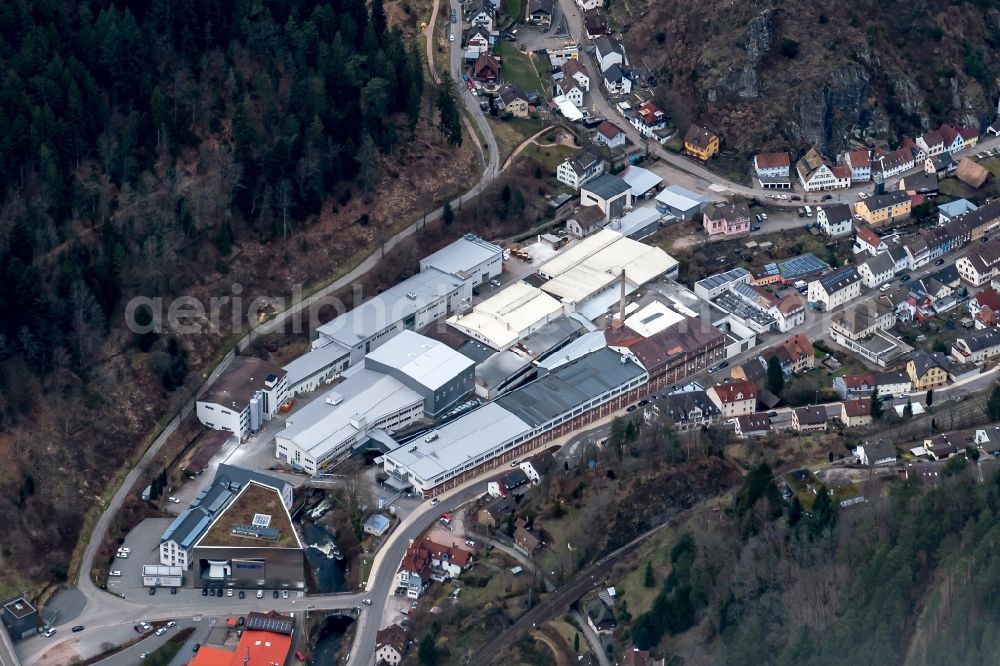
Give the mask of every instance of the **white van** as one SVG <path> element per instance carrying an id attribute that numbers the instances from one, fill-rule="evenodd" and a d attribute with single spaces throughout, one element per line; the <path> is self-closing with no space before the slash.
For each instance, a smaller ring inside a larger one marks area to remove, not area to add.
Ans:
<path id="1" fill-rule="evenodd" d="M 806 205 L 805 207 L 806 217 L 812 217 L 812 210 L 810 206 Z"/>
<path id="2" fill-rule="evenodd" d="M 44 636 L 46 637 L 50 637 L 55 634 L 57 630 L 55 627 L 52 627 L 45 631 Z"/>

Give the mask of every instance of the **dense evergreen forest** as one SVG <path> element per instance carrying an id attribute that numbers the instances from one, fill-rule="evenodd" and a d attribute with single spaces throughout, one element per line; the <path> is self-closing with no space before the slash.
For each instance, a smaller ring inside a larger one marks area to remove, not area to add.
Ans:
<path id="1" fill-rule="evenodd" d="M 355 181 L 367 195 L 377 177 L 376 158 L 406 138 L 418 121 L 423 90 L 423 64 L 415 43 L 408 47 L 399 30 L 387 28 L 381 0 L 373 1 L 370 14 L 364 0 L 154 0 L 129 2 L 49 0 L 0 2 L 0 128 L 0 250 L 0 360 L 17 356 L 36 372 L 44 374 L 59 366 L 85 372 L 93 360 L 93 352 L 130 287 L 170 289 L 171 264 L 179 247 L 213 242 L 222 257 L 229 253 L 235 235 L 246 234 L 265 241 L 288 236 L 295 222 L 317 213 L 339 183 Z M 218 149 L 200 156 L 197 167 L 206 180 L 197 198 L 171 194 L 184 174 L 175 172 L 174 160 L 205 142 L 211 136 Z M 111 222 L 123 192 L 137 194 L 163 186 L 168 198 L 159 211 L 140 204 L 123 223 Z M 0 424 L 23 412 L 8 400 L 0 404 Z M 223 84 L 206 95 L 204 83 Z"/>
<path id="2" fill-rule="evenodd" d="M 994 639 L 1000 629 L 1000 550 L 1000 476 L 984 468 L 986 483 L 976 483 L 979 462 L 959 457 L 945 465 L 941 485 L 929 488 L 916 481 L 869 482 L 867 503 L 839 511 L 824 488 L 819 490 L 811 513 L 804 513 L 796 500 L 785 506 L 765 464 L 751 471 L 734 497 L 727 520 L 692 535 L 684 533 L 666 555 L 672 566 L 651 610 L 633 619 L 630 636 L 638 645 L 680 658 L 677 663 L 705 663 L 706 657 L 719 664 L 779 664 L 784 665 L 983 664 L 1000 662 L 1000 647 Z M 694 632 L 700 639 L 677 642 L 673 637 L 684 632 Z"/>
<path id="3" fill-rule="evenodd" d="M 64 577 L 82 515 L 168 409 L 172 394 L 216 351 L 211 339 L 131 334 L 124 328 L 124 304 L 134 295 L 175 297 L 201 284 L 226 294 L 238 250 L 242 280 L 257 270 L 283 296 L 292 282 L 285 268 L 316 256 L 303 280 L 326 276 L 365 244 L 353 237 L 335 249 L 306 246 L 307 225 L 326 219 L 334 235 L 356 223 L 337 212 L 370 206 L 386 163 L 422 138 L 410 152 L 447 154 L 463 141 L 454 89 L 425 90 L 425 67 L 415 29 L 418 19 L 407 3 L 394 4 L 389 20 L 381 0 L 11 0 L 0 3 L 0 213 L 0 457 L 6 464 L 0 478 L 0 505 L 11 531 L 27 537 L 4 543 L 0 586 Z"/>

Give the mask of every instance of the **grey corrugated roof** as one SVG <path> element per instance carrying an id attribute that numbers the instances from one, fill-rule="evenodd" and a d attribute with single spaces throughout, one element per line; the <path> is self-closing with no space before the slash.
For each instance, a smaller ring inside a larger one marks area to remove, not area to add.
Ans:
<path id="1" fill-rule="evenodd" d="M 495 401 L 527 423 L 537 427 L 588 402 L 598 396 L 623 385 L 645 374 L 644 370 L 633 361 L 621 362 L 622 356 L 609 349 L 603 349 L 559 367 L 547 375 L 528 384 L 514 392 Z"/>
<path id="2" fill-rule="evenodd" d="M 873 196 L 865 200 L 866 205 L 868 210 L 874 212 L 874 211 L 900 204 L 909 199 L 909 195 L 904 191 L 894 191 L 885 194 Z"/>
<path id="3" fill-rule="evenodd" d="M 603 199 L 609 199 L 627 192 L 630 190 L 630 186 L 622 179 L 617 176 L 609 174 L 604 174 L 581 187 L 581 189 L 593 193 Z"/>
<path id="4" fill-rule="evenodd" d="M 174 520 L 161 537 L 160 543 L 173 540 L 185 549 L 190 548 L 197 539 L 208 526 L 211 521 L 211 517 L 201 506 L 185 510 Z"/>

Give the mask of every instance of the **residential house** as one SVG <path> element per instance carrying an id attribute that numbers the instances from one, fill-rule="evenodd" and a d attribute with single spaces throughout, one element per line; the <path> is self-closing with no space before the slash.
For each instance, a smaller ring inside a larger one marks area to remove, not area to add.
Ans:
<path id="1" fill-rule="evenodd" d="M 664 666 L 666 659 L 653 659 L 650 655 L 649 651 L 641 650 L 635 646 L 629 649 L 626 649 L 620 662 L 621 666 Z"/>
<path id="2" fill-rule="evenodd" d="M 703 161 L 707 161 L 719 151 L 719 139 L 715 134 L 704 128 L 692 124 L 687 131 L 684 141 L 684 149 L 687 154 Z"/>
<path id="3" fill-rule="evenodd" d="M 755 413 L 757 401 L 757 388 L 753 383 L 745 381 L 721 384 L 710 387 L 706 392 L 709 398 L 719 410 L 722 418 L 727 420 L 741 415 Z"/>
<path id="4" fill-rule="evenodd" d="M 552 47 L 547 50 L 548 59 L 552 67 L 563 67 L 567 64 L 574 61 L 578 62 L 580 54 L 580 46 L 575 43 L 564 43 L 564 45 L 559 47 Z"/>
<path id="5" fill-rule="evenodd" d="M 403 593 L 409 598 L 419 598 L 432 580 L 443 581 L 459 575 L 472 564 L 472 555 L 469 551 L 453 546 L 445 546 L 420 537 L 408 547 L 397 572 L 397 592 Z"/>
<path id="6" fill-rule="evenodd" d="M 876 287 L 891 279 L 895 273 L 895 263 L 887 251 L 867 259 L 858 266 L 858 271 L 861 276 L 863 284 L 867 287 L 871 289 Z"/>
<path id="7" fill-rule="evenodd" d="M 994 136 L 1000 136 L 1000 115 L 987 127 L 987 134 Z"/>
<path id="8" fill-rule="evenodd" d="M 587 12 L 604 6 L 604 0 L 576 0 L 576 4 L 585 12 Z"/>
<path id="9" fill-rule="evenodd" d="M 557 95 L 565 98 L 578 108 L 582 108 L 584 104 L 584 90 L 576 79 L 564 77 L 556 83 L 554 87 Z"/>
<path id="10" fill-rule="evenodd" d="M 738 438 L 745 439 L 760 437 L 764 437 L 770 434 L 771 430 L 771 422 L 767 413 L 761 412 L 741 415 L 732 420 L 735 427 L 735 434 Z"/>
<path id="11" fill-rule="evenodd" d="M 818 207 L 817 214 L 817 223 L 826 235 L 837 236 L 847 234 L 852 231 L 852 213 L 850 207 L 845 204 L 833 204 L 820 207 Z"/>
<path id="12" fill-rule="evenodd" d="M 924 164 L 924 171 L 928 174 L 936 174 L 939 178 L 953 174 L 957 166 L 950 152 L 946 152 L 933 157 L 926 157 Z"/>
<path id="13" fill-rule="evenodd" d="M 374 660 L 376 664 L 382 662 L 391 666 L 396 666 L 401 662 L 406 652 L 408 641 L 405 629 L 396 623 L 377 631 Z"/>
<path id="14" fill-rule="evenodd" d="M 805 307 L 801 298 L 796 294 L 790 294 L 768 309 L 768 313 L 775 319 L 776 325 L 779 332 L 787 332 L 796 327 L 800 326 L 804 323 L 805 313 Z"/>
<path id="15" fill-rule="evenodd" d="M 918 156 L 922 159 L 931 156 L 935 156 L 945 152 L 945 146 L 944 139 L 939 131 L 933 130 L 927 132 L 916 138 L 915 142 L 920 152 Z"/>
<path id="16" fill-rule="evenodd" d="M 919 268 L 927 264 L 930 260 L 930 254 L 929 247 L 924 237 L 920 236 L 906 238 L 902 245 L 907 255 L 907 267 L 912 270 Z"/>
<path id="17" fill-rule="evenodd" d="M 504 521 L 508 515 L 512 513 L 514 509 L 513 500 L 505 496 L 494 497 L 485 503 L 477 512 L 477 523 L 485 526 L 493 530 Z"/>
<path id="18" fill-rule="evenodd" d="M 763 188 L 772 188 L 787 189 L 791 187 L 790 172 L 791 161 L 789 153 L 785 152 L 761 153 L 755 156 L 753 161 L 755 173 Z"/>
<path id="19" fill-rule="evenodd" d="M 890 395 L 897 398 L 907 397 L 912 389 L 912 384 L 906 372 L 902 370 L 883 372 L 873 373 L 872 377 L 879 395 L 883 398 Z"/>
<path id="20" fill-rule="evenodd" d="M 602 73 L 606 72 L 610 68 L 614 65 L 618 65 L 620 69 L 629 65 L 622 42 L 614 37 L 609 35 L 603 35 L 594 40 L 595 53 L 594 54 Z"/>
<path id="21" fill-rule="evenodd" d="M 551 25 L 554 6 L 554 0 L 527 0 L 525 13 L 526 15 L 526 23 L 546 28 Z"/>
<path id="22" fill-rule="evenodd" d="M 989 176 L 989 172 L 983 167 L 967 157 L 960 160 L 956 173 L 956 177 L 963 182 L 972 187 L 978 189 L 984 185 Z"/>
<path id="23" fill-rule="evenodd" d="M 909 265 L 909 256 L 905 248 L 899 244 L 894 244 L 893 246 L 888 248 L 887 252 L 894 262 L 895 267 L 894 272 L 897 273 L 901 272 L 907 269 Z"/>
<path id="24" fill-rule="evenodd" d="M 817 405 L 799 408 L 792 411 L 792 429 L 798 432 L 823 431 L 827 430 L 827 414 L 825 406 Z"/>
<path id="25" fill-rule="evenodd" d="M 889 153 L 880 154 L 877 158 L 879 171 L 885 179 L 892 177 L 909 170 L 913 168 L 915 164 L 915 158 L 913 152 L 905 146 L 902 146 L 896 150 Z"/>
<path id="26" fill-rule="evenodd" d="M 955 455 L 963 451 L 966 447 L 974 443 L 974 434 L 971 438 L 966 430 L 949 433 L 943 433 L 930 437 L 924 439 L 923 447 L 927 454 L 932 460 L 939 461 L 946 460 Z"/>
<path id="27" fill-rule="evenodd" d="M 1000 292 L 991 287 L 981 291 L 968 301 L 968 308 L 970 315 L 975 319 L 975 327 L 978 329 L 986 328 L 992 326 L 997 326 L 1000 319 Z"/>
<path id="28" fill-rule="evenodd" d="M 861 217 L 867 223 L 874 226 L 886 226 L 896 221 L 909 218 L 911 211 L 911 198 L 905 191 L 895 191 L 859 200 L 855 205 L 855 213 Z"/>
<path id="29" fill-rule="evenodd" d="M 941 154 L 950 156 L 951 153 L 961 151 L 964 147 L 964 140 L 955 127 L 946 124 L 942 124 L 938 131 L 943 140 L 944 150 Z"/>
<path id="30" fill-rule="evenodd" d="M 586 206 L 580 208 L 571 215 L 566 224 L 567 233 L 576 238 L 583 238 L 605 228 L 608 224 L 609 220 L 603 211 L 598 206 Z"/>
<path id="31" fill-rule="evenodd" d="M 866 149 L 858 149 L 849 151 L 844 154 L 844 164 L 850 168 L 851 172 L 851 183 L 869 182 L 871 179 L 871 161 L 870 152 Z"/>
<path id="32" fill-rule="evenodd" d="M 473 67 L 473 77 L 479 81 L 486 83 L 495 83 L 499 81 L 500 71 L 500 64 L 493 56 L 483 52 L 476 61 Z"/>
<path id="33" fill-rule="evenodd" d="M 474 54 L 477 60 L 479 55 L 489 53 L 492 39 L 489 30 L 481 25 L 473 25 L 464 32 L 463 38 L 466 45 L 465 48 L 467 54 Z"/>
<path id="34" fill-rule="evenodd" d="M 974 241 L 979 239 L 987 233 L 1000 225 L 1000 199 L 994 199 L 988 201 L 974 211 L 961 215 L 952 222 L 960 226 L 968 232 L 968 240 Z"/>
<path id="35" fill-rule="evenodd" d="M 906 365 L 906 370 L 914 389 L 923 391 L 945 385 L 948 380 L 948 359 L 945 354 L 938 352 L 931 353 L 920 350 L 916 350 Z"/>
<path id="36" fill-rule="evenodd" d="M 888 250 L 888 246 L 871 227 L 864 225 L 857 229 L 853 250 L 855 254 L 866 252 L 873 256 L 880 254 Z"/>
<path id="37" fill-rule="evenodd" d="M 589 72 L 584 64 L 578 60 L 568 60 L 562 67 L 563 80 L 572 79 L 582 91 L 589 92 L 590 88 L 590 77 Z"/>
<path id="38" fill-rule="evenodd" d="M 861 287 L 861 277 L 854 265 L 845 267 L 835 270 L 808 284 L 807 300 L 813 308 L 819 310 L 831 311 L 859 296 Z"/>
<path id="39" fill-rule="evenodd" d="M 756 356 L 740 364 L 733 367 L 730 371 L 730 377 L 735 380 L 740 381 L 749 381 L 755 384 L 758 389 L 763 389 L 765 385 L 767 377 L 767 373 L 766 360 L 761 356 Z"/>
<path id="40" fill-rule="evenodd" d="M 520 517 L 515 523 L 515 530 L 513 536 L 515 544 L 522 550 L 529 555 L 533 554 L 541 545 L 541 541 L 533 532 L 528 530 L 526 522 Z"/>
<path id="41" fill-rule="evenodd" d="M 684 430 L 709 424 L 718 420 L 721 412 L 711 400 L 703 389 L 694 391 L 686 391 L 668 394 L 655 401 L 656 410 L 662 417 L 671 421 L 677 429 Z"/>
<path id="42" fill-rule="evenodd" d="M 870 396 L 876 388 L 874 376 L 870 374 L 846 374 L 848 375 L 835 376 L 832 383 L 834 391 L 839 395 L 842 400 L 846 400 Z"/>
<path id="43" fill-rule="evenodd" d="M 897 323 L 894 308 L 879 300 L 874 302 L 869 301 L 859 303 L 853 307 L 848 306 L 838 314 L 830 326 L 830 334 L 836 341 L 841 336 L 853 341 L 859 341 L 870 337 L 878 331 L 888 331 Z"/>
<path id="44" fill-rule="evenodd" d="M 587 622 L 597 634 L 609 632 L 616 628 L 617 624 L 612 609 L 608 607 L 605 603 L 597 597 L 587 604 L 586 609 Z"/>
<path id="45" fill-rule="evenodd" d="M 801 334 L 797 334 L 786 339 L 777 345 L 786 352 L 791 362 L 791 373 L 799 373 L 815 367 L 815 350 L 808 337 Z"/>
<path id="46" fill-rule="evenodd" d="M 584 20 L 584 25 L 588 39 L 593 40 L 600 36 L 609 34 L 610 30 L 608 20 L 606 15 L 599 11 L 593 10 L 585 13 Z"/>
<path id="47" fill-rule="evenodd" d="M 473 0 L 466 10 L 467 23 L 476 26 L 481 26 L 492 33 L 496 30 L 495 26 L 496 8 L 490 0 Z"/>
<path id="48" fill-rule="evenodd" d="M 557 168 L 556 176 L 557 180 L 575 190 L 579 190 L 582 186 L 603 174 L 605 169 L 605 162 L 585 149 L 577 152 L 566 159 Z"/>
<path id="49" fill-rule="evenodd" d="M 529 117 L 529 110 L 528 97 L 517 85 L 509 83 L 504 83 L 498 92 L 497 103 L 500 112 L 509 113 L 517 118 L 525 119 Z"/>
<path id="50" fill-rule="evenodd" d="M 878 466 L 890 464 L 896 462 L 897 456 L 895 447 L 890 443 L 880 439 L 874 442 L 866 442 L 858 446 L 855 452 L 860 464 L 867 466 Z"/>
<path id="51" fill-rule="evenodd" d="M 833 166 L 826 159 L 814 146 L 796 164 L 797 173 L 803 188 L 808 192 L 836 189 L 846 189 L 850 187 L 851 179 L 851 169 L 847 166 Z"/>
<path id="52" fill-rule="evenodd" d="M 619 64 L 615 63 L 604 70 L 602 76 L 605 89 L 612 95 L 621 95 L 630 93 L 632 89 L 632 83 L 631 79 Z"/>
<path id="53" fill-rule="evenodd" d="M 938 196 L 938 176 L 933 173 L 916 172 L 905 176 L 900 179 L 898 190 L 906 192 L 909 196 L 922 195 L 932 198 Z"/>
<path id="54" fill-rule="evenodd" d="M 585 206 L 596 206 L 605 214 L 605 218 L 609 220 L 622 217 L 627 210 L 632 208 L 632 195 L 630 185 L 616 175 L 604 174 L 580 186 L 580 205 Z"/>
<path id="55" fill-rule="evenodd" d="M 963 140 L 963 149 L 967 149 L 975 147 L 978 143 L 979 137 L 979 132 L 974 128 L 960 125 L 955 127 L 955 128 Z"/>
<path id="56" fill-rule="evenodd" d="M 970 248 L 955 264 L 962 280 L 976 287 L 982 286 L 997 276 L 1000 269 L 1000 238 L 996 238 L 985 243 L 978 244 Z"/>
<path id="57" fill-rule="evenodd" d="M 868 425 L 872 423 L 871 408 L 872 404 L 870 396 L 848 400 L 844 400 L 841 404 L 841 410 L 840 419 L 845 427 L 858 427 Z"/>
<path id="58" fill-rule="evenodd" d="M 952 345 L 951 356 L 957 363 L 979 363 L 1000 354 L 1000 328 L 985 328 L 957 338 Z"/>
<path id="59" fill-rule="evenodd" d="M 642 103 L 636 110 L 631 119 L 632 125 L 639 131 L 641 135 L 647 138 L 659 140 L 664 137 L 662 136 L 664 131 L 667 127 L 667 120 L 665 112 L 652 103 L 647 101 Z"/>
<path id="60" fill-rule="evenodd" d="M 604 120 L 596 129 L 594 138 L 596 142 L 613 149 L 625 145 L 627 137 L 625 131 L 609 121 Z"/>
<path id="61" fill-rule="evenodd" d="M 706 233 L 712 238 L 738 235 L 750 232 L 750 216 L 748 206 L 744 203 L 729 203 L 719 202 L 712 206 L 707 207 L 703 216 L 703 227 Z"/>

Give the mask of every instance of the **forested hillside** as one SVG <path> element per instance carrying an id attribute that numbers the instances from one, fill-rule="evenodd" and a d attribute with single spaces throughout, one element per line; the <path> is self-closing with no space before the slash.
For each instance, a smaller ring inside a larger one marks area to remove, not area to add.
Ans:
<path id="1" fill-rule="evenodd" d="M 915 481 L 871 482 L 865 490 L 868 503 L 840 511 L 822 488 L 809 515 L 797 503 L 784 507 L 769 468 L 763 465 L 751 471 L 734 497 L 727 519 L 679 539 L 666 557 L 672 566 L 652 609 L 631 622 L 631 640 L 685 664 L 925 664 L 986 664 L 1000 661 L 1000 648 L 992 638 L 1000 629 L 996 597 L 1000 579 L 1000 520 L 1000 474 L 977 485 L 975 463 L 958 457 L 945 466 L 942 484 L 929 489 Z"/>
<path id="2" fill-rule="evenodd" d="M 180 339 L 168 334 L 135 337 L 124 329 L 123 307 L 130 297 L 225 294 L 238 281 L 246 294 L 287 295 L 292 284 L 321 280 L 411 214 L 475 177 L 474 152 L 456 148 L 463 141 L 453 91 L 425 91 L 424 65 L 409 4 L 395 4 L 390 22 L 381 1 L 309 0 L 12 0 L 0 3 L 0 225 L 0 453 L 7 473 L 0 476 L 0 508 L 17 539 L 4 539 L 2 582 L 21 584 L 16 569 L 32 581 L 64 575 L 82 515 L 166 410 L 172 396 L 216 351 L 212 343 L 228 331 Z"/>

